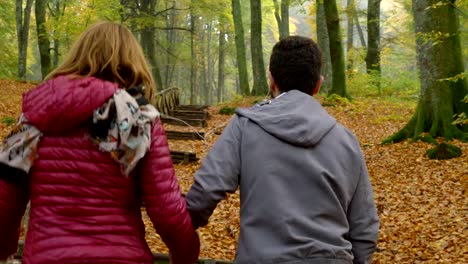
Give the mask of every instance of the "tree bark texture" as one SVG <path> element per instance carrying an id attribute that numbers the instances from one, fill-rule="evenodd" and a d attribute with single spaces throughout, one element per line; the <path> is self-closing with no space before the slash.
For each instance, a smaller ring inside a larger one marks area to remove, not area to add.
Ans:
<path id="1" fill-rule="evenodd" d="M 384 143 L 398 142 L 408 138 L 418 139 L 422 133 L 428 132 L 431 137 L 443 137 L 449 140 L 455 138 L 468 141 L 467 127 L 458 127 L 452 123 L 454 115 L 462 113 L 468 114 L 468 104 L 461 102 L 468 93 L 468 85 L 466 79 L 462 78 L 455 81 L 444 80 L 453 77 L 465 71 L 460 40 L 459 22 L 456 9 L 451 5 L 445 5 L 439 6 L 435 5 L 440 0 L 413 0 L 413 8 L 415 23 L 415 32 L 417 36 L 417 55 L 421 84 L 421 92 L 416 112 L 408 123 L 403 129 L 384 141 Z"/>
<path id="2" fill-rule="evenodd" d="M 281 3 L 278 2 L 278 0 L 273 0 L 274 4 L 274 10 L 275 18 L 277 22 L 279 34 L 279 39 L 281 39 L 285 38 L 290 35 L 289 28 L 289 8 L 290 0 L 281 0 Z"/>
<path id="3" fill-rule="evenodd" d="M 162 79 L 158 62 L 155 55 L 156 50 L 155 47 L 155 30 L 154 26 L 150 25 L 145 25 L 141 30 L 141 42 L 143 50 L 148 59 L 150 64 L 153 77 L 156 84 L 156 89 L 161 90 L 165 89 Z M 140 4 L 141 11 L 145 14 L 153 14 L 155 10 L 155 0 L 143 0 Z"/>
<path id="4" fill-rule="evenodd" d="M 354 12 L 355 16 L 354 17 L 356 29 L 357 29 L 361 44 L 362 47 L 367 48 L 367 46 L 364 35 L 362 28 L 359 21 L 359 17 L 358 17 L 356 8 L 355 6 Z"/>
<path id="5" fill-rule="evenodd" d="M 347 0 L 347 6 L 346 10 L 347 14 L 347 70 L 351 70 L 353 67 L 354 62 L 353 61 L 351 54 L 354 47 L 354 17 L 356 14 L 354 13 L 354 9 L 355 1 L 353 0 Z"/>
<path id="6" fill-rule="evenodd" d="M 324 80 L 321 88 L 321 92 L 326 93 L 331 89 L 332 83 L 332 72 L 330 52 L 329 40 L 327 27 L 323 4 L 323 0 L 317 0 L 316 3 L 317 4 L 316 11 L 316 25 L 317 39 L 317 43 L 320 48 L 322 52 L 322 75 L 324 76 Z"/>
<path id="7" fill-rule="evenodd" d="M 224 29 L 222 25 L 221 28 L 219 35 L 219 50 L 218 71 L 218 80 L 217 85 L 218 83 L 217 92 L 217 102 L 219 103 L 223 101 L 223 97 L 225 84 L 225 66 L 226 44 L 226 38 L 225 40 L 226 34 Z"/>
<path id="8" fill-rule="evenodd" d="M 239 82 L 240 90 L 242 95 L 246 95 L 250 94 L 250 88 L 249 86 L 248 75 L 246 57 L 246 49 L 244 37 L 244 31 L 240 1 L 241 0 L 232 0 L 232 11 L 234 23 L 235 33 L 236 57 L 237 63 L 236 61 L 238 72 L 239 78 Z"/>
<path id="9" fill-rule="evenodd" d="M 190 20 L 191 18 L 191 71 L 190 92 L 190 103 L 191 105 L 195 104 L 195 95 L 197 88 L 197 57 L 195 41 L 196 31 L 196 21 L 198 17 L 198 16 L 194 15 L 192 10 Z"/>
<path id="10" fill-rule="evenodd" d="M 331 60 L 333 76 L 332 84 L 332 88 L 328 94 L 336 94 L 343 97 L 348 97 L 346 86 L 345 65 L 344 53 L 341 34 L 340 26 L 340 22 L 337 9 L 336 0 L 325 0 L 324 3 L 324 7 L 327 27 L 329 39 L 330 55 L 333 59 Z"/>
<path id="11" fill-rule="evenodd" d="M 51 61 L 50 44 L 49 35 L 46 26 L 46 13 L 48 0 L 36 0 L 35 5 L 35 11 L 37 31 L 38 43 L 40 56 L 41 72 L 43 80 L 51 70 L 51 65 L 52 59 Z"/>
<path id="12" fill-rule="evenodd" d="M 366 65 L 367 73 L 372 74 L 376 81 L 375 83 L 378 88 L 380 95 L 381 91 L 380 78 L 381 77 L 380 48 L 380 4 L 381 0 L 368 0 L 368 12 L 367 16 L 368 36 L 368 46 L 366 58 Z"/>
<path id="13" fill-rule="evenodd" d="M 33 0 L 26 0 L 26 6 L 23 11 L 23 0 L 16 0 L 16 27 L 18 46 L 18 78 L 23 79 L 25 78 L 27 66 L 27 54 L 29 35 L 29 30 L 31 11 Z"/>
<path id="14" fill-rule="evenodd" d="M 254 82 L 252 92 L 253 95 L 262 95 L 267 94 L 268 90 L 268 86 L 267 82 L 263 55 L 262 34 L 262 13 L 261 0 L 250 0 L 251 6 L 251 48 L 252 62 L 253 76 Z"/>

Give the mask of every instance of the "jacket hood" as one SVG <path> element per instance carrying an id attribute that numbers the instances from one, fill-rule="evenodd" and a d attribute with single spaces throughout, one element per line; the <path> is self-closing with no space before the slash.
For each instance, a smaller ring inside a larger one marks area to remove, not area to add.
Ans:
<path id="1" fill-rule="evenodd" d="M 297 90 L 291 90 L 278 98 L 258 104 L 250 108 L 240 108 L 236 110 L 236 114 L 247 118 L 258 125 L 267 132 L 279 139 L 298 146 L 309 147 L 316 145 L 336 124 L 336 120 L 330 116 L 315 98 Z"/>
<path id="2" fill-rule="evenodd" d="M 28 121 L 42 132 L 50 134 L 54 134 L 69 131 L 82 125 L 92 117 L 94 111 L 105 103 L 114 93 L 118 88 L 117 84 L 92 77 L 76 78 L 72 78 L 69 76 L 60 76 L 43 83 L 23 95 L 23 113 Z"/>

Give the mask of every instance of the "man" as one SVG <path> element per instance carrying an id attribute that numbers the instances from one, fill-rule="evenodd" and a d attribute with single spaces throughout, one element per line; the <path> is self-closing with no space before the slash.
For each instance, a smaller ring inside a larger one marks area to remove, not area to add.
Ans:
<path id="1" fill-rule="evenodd" d="M 187 202 L 195 228 L 205 225 L 219 201 L 240 187 L 240 233 L 235 263 L 321 263 L 369 263 L 376 246 L 376 240 L 379 224 L 366 165 L 356 137 L 328 114 L 320 104 L 311 96 L 317 93 L 321 84 L 321 54 L 316 44 L 309 38 L 294 36 L 282 40 L 274 46 L 270 61 L 270 90 L 274 99 L 247 109 L 239 109 L 214 146 L 195 175 L 195 182 L 187 195 Z"/>

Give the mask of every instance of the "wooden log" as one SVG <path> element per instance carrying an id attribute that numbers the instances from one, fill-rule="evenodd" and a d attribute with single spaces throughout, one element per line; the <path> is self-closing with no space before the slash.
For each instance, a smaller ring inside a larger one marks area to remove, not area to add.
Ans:
<path id="1" fill-rule="evenodd" d="M 196 153 L 190 152 L 172 151 L 170 151 L 173 163 L 184 163 L 195 162 L 199 160 L 197 156 L 196 158 Z"/>
<path id="2" fill-rule="evenodd" d="M 163 123 L 168 124 L 183 126 L 187 126 L 187 124 L 191 126 L 204 127 L 206 127 L 206 120 L 200 119 L 182 119 L 184 122 L 177 120 L 172 119 L 164 117 L 162 117 L 161 120 Z"/>
<path id="3" fill-rule="evenodd" d="M 208 118 L 208 114 L 206 111 L 202 111 L 184 110 L 175 110 L 169 112 L 169 115 L 178 118 L 197 119 L 206 119 Z"/>
<path id="4" fill-rule="evenodd" d="M 204 132 L 191 132 L 171 131 L 166 131 L 166 135 L 168 139 L 181 140 L 204 140 Z"/>
<path id="5" fill-rule="evenodd" d="M 199 110 L 197 111 L 205 110 L 210 106 L 206 105 L 178 105 L 177 108 L 177 110 L 193 110 L 195 111 Z"/>

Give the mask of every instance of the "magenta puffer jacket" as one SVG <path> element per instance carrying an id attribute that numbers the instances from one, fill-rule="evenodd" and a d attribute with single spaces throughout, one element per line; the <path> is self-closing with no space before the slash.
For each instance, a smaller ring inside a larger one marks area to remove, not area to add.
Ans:
<path id="1" fill-rule="evenodd" d="M 145 240 L 145 230 L 141 215 L 141 196 L 145 200 L 146 210 L 157 231 L 170 250 L 173 263 L 194 263 L 199 256 L 199 238 L 194 230 L 176 179 L 165 134 L 159 119 L 153 124 L 151 149 L 128 177 L 123 176 L 119 166 L 108 153 L 102 152 L 88 138 L 89 121 L 94 111 L 110 98 L 118 88 L 116 84 L 92 78 L 71 79 L 67 77 L 59 77 L 46 82 L 25 94 L 23 100 L 23 111 L 27 119 L 44 134 L 38 148 L 38 156 L 27 178 L 19 179 L 7 171 L 0 171 L 0 261 L 15 252 L 18 239 L 18 232 L 22 215 L 29 198 L 31 202 L 30 223 L 23 256 L 23 263 L 146 263 L 153 263 L 153 256 Z"/>

